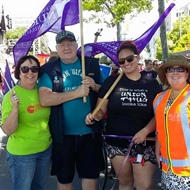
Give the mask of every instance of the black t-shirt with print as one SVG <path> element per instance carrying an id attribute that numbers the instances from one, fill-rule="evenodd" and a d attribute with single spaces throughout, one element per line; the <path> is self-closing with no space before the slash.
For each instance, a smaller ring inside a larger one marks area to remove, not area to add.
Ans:
<path id="1" fill-rule="evenodd" d="M 123 136 L 133 136 L 140 130 L 145 127 L 154 115 L 153 106 L 153 101 L 155 97 L 161 90 L 160 86 L 155 78 L 153 79 L 142 76 L 139 80 L 133 81 L 127 78 L 124 74 L 108 98 L 109 99 L 108 106 L 108 114 L 106 130 L 106 134 L 118 135 Z M 101 87 L 99 91 L 99 98 L 103 98 L 106 93 L 114 82 L 118 76 L 111 76 L 106 79 L 104 83 Z M 110 138 L 106 141 L 110 144 L 117 146 L 121 146 L 126 144 L 124 140 L 119 140 L 114 138 Z M 154 136 L 154 132 L 149 135 L 150 136 Z"/>

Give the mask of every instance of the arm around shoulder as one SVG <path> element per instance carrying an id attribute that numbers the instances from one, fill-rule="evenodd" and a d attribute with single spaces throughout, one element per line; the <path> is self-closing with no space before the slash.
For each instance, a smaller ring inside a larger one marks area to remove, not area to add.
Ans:
<path id="1" fill-rule="evenodd" d="M 75 91 L 63 92 L 54 92 L 50 89 L 46 87 L 40 87 L 39 90 L 39 94 L 40 102 L 42 106 L 55 106 L 68 101 L 73 99 L 77 98 Z"/>

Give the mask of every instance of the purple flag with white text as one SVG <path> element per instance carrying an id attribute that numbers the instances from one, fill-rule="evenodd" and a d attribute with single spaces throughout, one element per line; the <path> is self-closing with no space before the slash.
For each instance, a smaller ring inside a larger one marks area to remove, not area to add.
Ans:
<path id="1" fill-rule="evenodd" d="M 100 53 L 103 53 L 106 54 L 118 67 L 119 65 L 117 61 L 117 50 L 119 47 L 122 41 L 113 41 L 111 42 L 103 42 L 89 43 L 84 45 L 84 52 L 86 56 L 92 57 Z M 140 52 L 144 49 L 151 39 L 157 30 L 161 25 L 170 12 L 175 5 L 174 3 L 171 3 L 169 7 L 165 10 L 159 19 L 145 32 L 138 38 L 134 40 L 133 40 L 136 44 L 138 48 L 139 52 Z M 78 54 L 81 54 L 81 48 L 78 49 Z"/>
<path id="2" fill-rule="evenodd" d="M 3 85 L 4 87 L 3 93 L 6 94 L 9 90 L 15 86 L 14 80 L 12 79 L 10 70 L 7 60 L 6 61 L 6 65 L 5 69 L 4 76 L 2 76 L 4 79 Z"/>
<path id="3" fill-rule="evenodd" d="M 35 39 L 47 32 L 51 32 L 56 33 L 61 32 L 59 31 L 64 30 L 65 26 L 73 25 L 79 23 L 79 13 L 78 0 L 50 0 L 47 4 L 43 9 L 32 25 L 25 33 L 17 42 L 13 48 L 13 54 L 15 63 L 17 63 L 18 59 L 22 56 L 26 55 L 29 51 L 32 44 Z"/>

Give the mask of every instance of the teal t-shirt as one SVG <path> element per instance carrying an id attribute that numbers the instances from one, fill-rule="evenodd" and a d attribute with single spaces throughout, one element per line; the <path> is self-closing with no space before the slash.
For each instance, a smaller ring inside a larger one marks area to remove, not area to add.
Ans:
<path id="1" fill-rule="evenodd" d="M 64 130 L 64 134 L 73 135 L 80 135 L 92 133 L 92 132 L 91 128 L 87 127 L 85 123 L 85 118 L 87 114 L 91 112 L 91 108 L 89 96 L 86 97 L 87 100 L 85 104 L 83 101 L 83 98 L 79 98 L 68 101 L 63 103 L 63 110 Z M 63 86 L 64 92 L 77 90 L 76 89 L 80 86 L 81 86 L 82 76 L 82 70 L 81 65 L 79 59 L 73 63 L 70 64 L 66 64 L 62 62 L 61 63 L 62 72 L 63 80 Z M 42 87 L 46 87 L 52 89 L 52 82 L 49 76 L 45 73 L 39 78 L 38 84 L 39 88 Z"/>
<path id="2" fill-rule="evenodd" d="M 50 112 L 50 107 L 40 107 L 39 95 L 37 85 L 34 90 L 28 90 L 24 89 L 17 85 L 14 88 L 14 90 L 19 99 L 19 105 L 18 124 L 18 128 L 13 134 L 9 136 L 7 144 L 7 149 L 11 154 L 18 155 L 27 155 L 36 153 L 44 151 L 49 147 L 52 142 L 52 140 L 48 124 Z M 10 100 L 10 96 L 11 92 L 9 91 L 4 97 L 2 104 L 2 125 L 10 113 L 12 109 L 12 104 Z"/>

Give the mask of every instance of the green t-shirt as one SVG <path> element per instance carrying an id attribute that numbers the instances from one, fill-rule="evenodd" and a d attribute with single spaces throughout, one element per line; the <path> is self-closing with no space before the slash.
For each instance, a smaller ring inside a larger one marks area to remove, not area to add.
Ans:
<path id="1" fill-rule="evenodd" d="M 19 105 L 18 124 L 18 128 L 13 134 L 9 136 L 7 144 L 7 149 L 11 154 L 18 155 L 27 155 L 36 153 L 44 151 L 49 147 L 52 142 L 52 140 L 48 124 L 50 112 L 50 107 L 41 107 L 39 99 L 38 89 L 36 86 L 34 90 L 28 90 L 24 89 L 17 85 L 14 88 L 14 89 L 19 99 Z M 6 119 L 9 115 L 12 109 L 12 104 L 10 100 L 10 96 L 11 92 L 9 91 L 4 97 L 2 105 L 2 125 Z"/>

